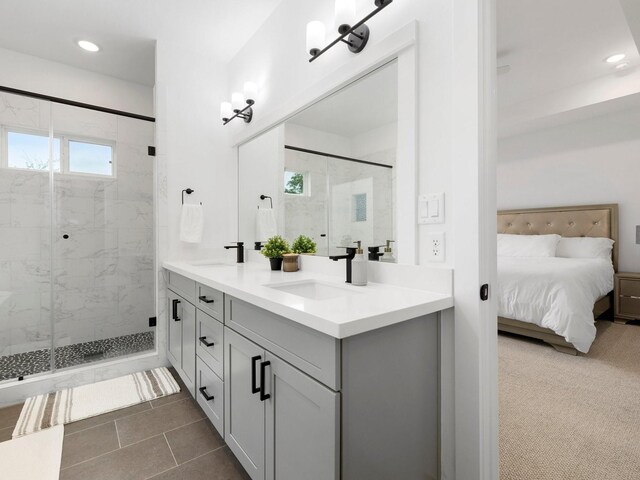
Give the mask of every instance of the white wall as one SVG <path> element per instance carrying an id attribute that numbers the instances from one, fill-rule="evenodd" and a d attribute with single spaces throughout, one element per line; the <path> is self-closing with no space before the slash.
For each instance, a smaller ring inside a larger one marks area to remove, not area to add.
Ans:
<path id="1" fill-rule="evenodd" d="M 154 116 L 154 105 L 153 88 L 148 86 L 126 81 L 116 78 L 76 68 L 59 63 L 1 48 L 0 49 L 0 85 L 4 86 L 118 110 L 148 116 Z"/>
<path id="2" fill-rule="evenodd" d="M 619 270 L 637 272 L 640 268 L 640 246 L 635 244 L 635 226 L 640 224 L 640 131 L 634 123 L 622 121 L 618 114 L 570 124 L 550 129 L 501 140 L 499 144 L 498 187 L 498 209 L 593 204 L 619 203 Z"/>

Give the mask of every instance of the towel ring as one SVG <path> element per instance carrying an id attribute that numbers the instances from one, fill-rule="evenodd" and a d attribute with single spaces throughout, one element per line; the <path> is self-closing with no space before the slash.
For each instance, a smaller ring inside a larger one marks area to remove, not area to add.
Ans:
<path id="1" fill-rule="evenodd" d="M 261 200 L 265 200 L 267 197 L 270 201 L 271 207 L 272 210 L 273 208 L 273 202 L 271 197 L 263 194 L 259 196 Z"/>
<path id="2" fill-rule="evenodd" d="M 190 195 L 196 191 L 190 188 L 188 188 L 183 190 L 182 191 L 182 205 L 184 205 L 184 194 Z M 202 202 L 200 202 L 200 205 L 202 205 Z"/>

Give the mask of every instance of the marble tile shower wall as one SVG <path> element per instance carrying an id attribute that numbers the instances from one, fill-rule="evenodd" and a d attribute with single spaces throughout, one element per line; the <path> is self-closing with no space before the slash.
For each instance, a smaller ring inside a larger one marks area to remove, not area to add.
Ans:
<path id="1" fill-rule="evenodd" d="M 53 294 L 54 345 L 59 346 L 149 331 L 148 318 L 154 315 L 155 290 L 153 190 L 154 177 L 153 158 L 147 155 L 147 147 L 155 141 L 152 123 L 6 94 L 0 94 L 0 125 L 48 131 L 50 120 L 56 135 L 60 133 L 95 139 L 104 139 L 116 142 L 115 159 L 115 177 L 87 176 L 55 173 L 53 203 L 52 207 L 48 172 L 2 168 L 0 172 L 0 356 L 51 347 L 51 290 Z"/>

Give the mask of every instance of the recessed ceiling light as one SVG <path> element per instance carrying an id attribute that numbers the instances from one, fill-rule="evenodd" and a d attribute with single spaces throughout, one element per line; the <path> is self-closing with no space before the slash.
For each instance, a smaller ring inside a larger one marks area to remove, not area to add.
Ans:
<path id="1" fill-rule="evenodd" d="M 630 64 L 628 62 L 624 62 L 615 66 L 616 69 L 619 70 L 623 70 L 629 67 Z"/>
<path id="2" fill-rule="evenodd" d="M 615 54 L 608 57 L 604 60 L 608 63 L 616 63 L 622 60 L 626 57 L 626 54 L 621 53 L 619 54 Z"/>
<path id="3" fill-rule="evenodd" d="M 79 47 L 87 51 L 92 52 L 96 52 L 100 51 L 100 47 L 94 43 L 87 40 L 78 40 L 77 43 Z"/>

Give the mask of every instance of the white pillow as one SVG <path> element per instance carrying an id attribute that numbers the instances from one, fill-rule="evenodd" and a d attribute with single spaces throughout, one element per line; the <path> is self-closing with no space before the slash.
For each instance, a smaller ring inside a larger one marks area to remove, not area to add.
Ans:
<path id="1" fill-rule="evenodd" d="M 558 257 L 575 258 L 601 258 L 611 260 L 611 254 L 614 242 L 612 239 L 601 237 L 564 237 L 559 240 L 556 254 Z"/>
<path id="2" fill-rule="evenodd" d="M 497 244 L 498 248 L 498 256 L 511 257 L 552 257 L 556 256 L 556 248 L 561 237 L 555 234 L 545 235 L 525 235 L 503 234 L 498 234 Z"/>

